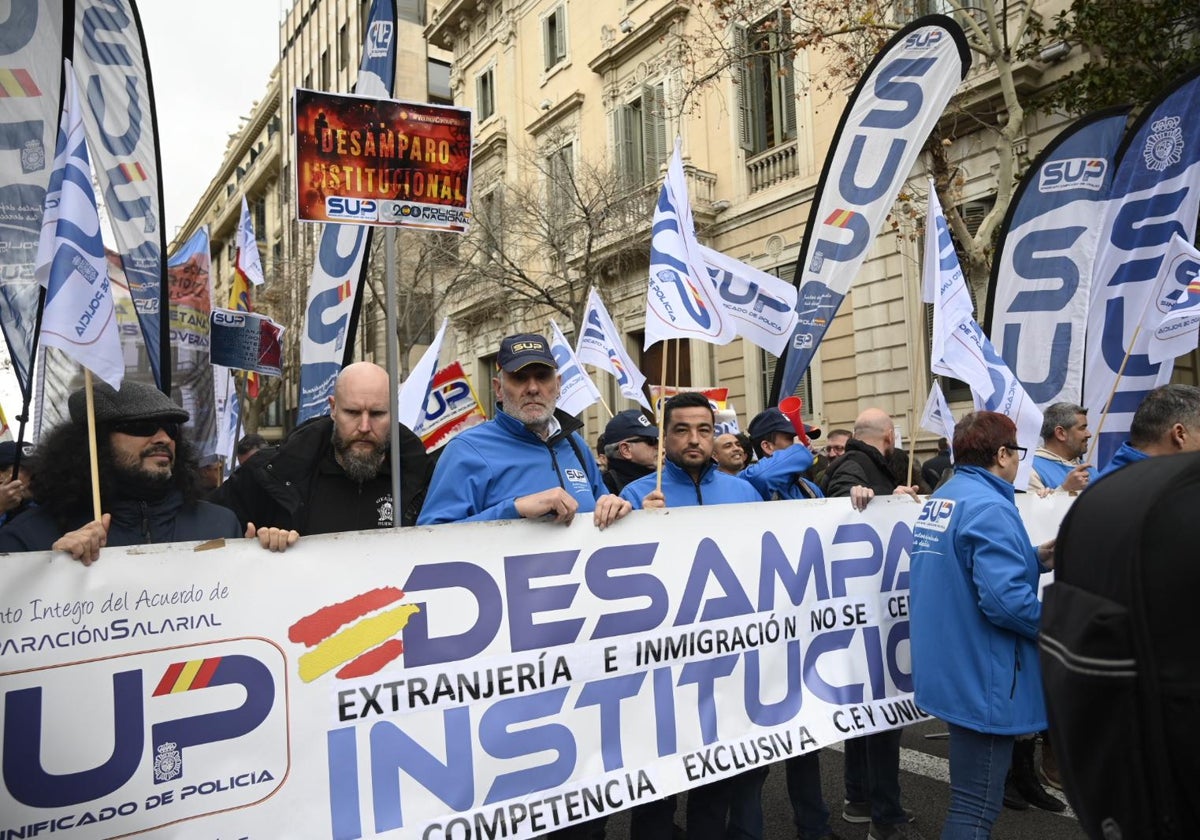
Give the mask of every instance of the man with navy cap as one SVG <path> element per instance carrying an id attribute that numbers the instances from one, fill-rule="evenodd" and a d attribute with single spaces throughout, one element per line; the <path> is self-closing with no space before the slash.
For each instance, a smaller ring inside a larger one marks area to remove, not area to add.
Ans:
<path id="1" fill-rule="evenodd" d="M 759 460 L 739 473 L 739 477 L 750 482 L 766 500 L 822 498 L 823 494 L 814 482 L 807 478 L 806 473 L 813 465 L 813 456 L 807 446 L 799 445 L 796 429 L 791 420 L 777 407 L 770 407 L 753 418 L 747 428 Z M 810 439 L 820 437 L 820 429 L 805 425 L 806 433 Z"/>
<path id="2" fill-rule="evenodd" d="M 424 525 L 455 522 L 526 518 L 569 524 L 577 513 L 594 512 L 595 525 L 604 528 L 629 512 L 631 505 L 626 501 L 607 493 L 592 453 L 578 432 L 582 423 L 556 408 L 561 385 L 557 365 L 545 338 L 536 334 L 517 334 L 502 339 L 497 359 L 498 371 L 492 383 L 498 408 L 494 419 L 468 429 L 450 441 L 438 461 L 418 523 Z"/>
<path id="3" fill-rule="evenodd" d="M 93 386 L 102 519 L 94 520 L 88 449 L 86 396 L 82 388 L 68 397 L 69 419 L 42 437 L 32 459 L 30 489 L 38 505 L 0 530 L 0 552 L 64 550 L 86 565 L 96 560 L 102 547 L 243 537 L 243 532 L 233 511 L 199 500 L 197 458 L 181 430 L 190 414 L 154 387 L 126 380 L 118 391 L 103 382 Z"/>
<path id="4" fill-rule="evenodd" d="M 655 471 L 657 459 L 658 429 L 639 409 L 630 409 L 616 413 L 605 427 L 604 437 L 608 468 L 603 474 L 604 483 L 612 493 L 619 494 L 625 485 Z"/>

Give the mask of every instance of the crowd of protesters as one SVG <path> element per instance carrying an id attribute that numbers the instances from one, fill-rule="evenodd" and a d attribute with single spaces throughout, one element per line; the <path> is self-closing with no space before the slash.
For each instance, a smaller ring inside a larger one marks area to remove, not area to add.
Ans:
<path id="1" fill-rule="evenodd" d="M 713 406 L 699 393 L 682 393 L 664 402 L 662 481 L 657 481 L 660 427 L 636 409 L 615 414 L 592 449 L 581 436 L 582 423 L 557 408 L 560 384 L 554 356 L 543 336 L 522 333 L 502 340 L 493 387 L 498 411 L 491 421 L 463 431 L 432 459 L 412 432 L 401 425 L 402 467 L 401 500 L 393 500 L 388 454 L 394 421 L 386 371 L 368 362 L 349 366 L 339 375 L 329 415 L 302 425 L 276 446 L 253 434 L 242 439 L 231 478 L 207 481 L 187 434 L 188 412 L 152 387 L 127 381 L 120 389 L 95 385 L 94 415 L 101 516 L 94 513 L 84 393 L 71 395 L 68 419 L 44 435 L 36 448 L 0 442 L 0 552 L 54 550 L 90 565 L 105 546 L 215 539 L 255 538 L 264 549 L 283 552 L 306 535 L 407 525 L 519 518 L 569 524 L 577 514 L 590 514 L 599 528 L 612 526 L 636 509 L 846 496 L 860 512 L 879 494 L 898 494 L 940 505 L 945 526 L 915 531 L 911 575 L 911 644 L 916 702 L 949 726 L 951 799 L 943 839 L 987 838 L 1001 807 L 1062 809 L 1062 803 L 1042 786 L 1058 784 L 1048 749 L 1040 777 L 1034 761 L 1035 736 L 1047 727 L 1035 647 L 1041 610 L 1037 580 L 1051 566 L 1053 542 L 1032 546 L 1014 503 L 1017 466 L 1026 454 L 1008 417 L 984 410 L 965 415 L 925 467 L 897 446 L 895 425 L 886 411 L 866 407 L 851 428 L 825 434 L 771 407 L 751 419 L 745 433 L 717 433 Z M 1138 410 L 1117 462 L 1098 474 L 1086 460 L 1090 433 L 1085 408 L 1065 402 L 1048 407 L 1034 467 L 1033 493 L 1079 492 L 1123 463 L 1200 448 L 1200 389 L 1174 384 L 1153 391 Z M 842 821 L 866 826 L 869 840 L 921 838 L 901 800 L 899 729 L 847 741 Z M 694 790 L 686 808 L 687 837 L 759 839 L 764 831 L 760 800 L 765 771 L 755 770 Z M 819 752 L 789 758 L 784 766 L 798 840 L 839 840 L 822 795 Z M 667 840 L 681 836 L 673 797 L 634 808 L 631 837 Z M 559 838 L 604 837 L 604 819 L 556 830 Z"/>

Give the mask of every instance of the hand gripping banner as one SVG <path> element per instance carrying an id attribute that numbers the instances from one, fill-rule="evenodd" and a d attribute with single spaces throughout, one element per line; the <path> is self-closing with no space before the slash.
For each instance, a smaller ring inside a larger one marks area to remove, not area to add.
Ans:
<path id="1" fill-rule="evenodd" d="M 947 16 L 933 15 L 920 18 L 898 32 L 871 63 L 846 105 L 825 163 L 799 253 L 794 282 L 799 291 L 796 307 L 798 320 L 786 351 L 786 363 L 778 366 L 772 388 L 772 402 L 795 391 L 883 223 L 903 182 L 907 179 L 925 141 L 970 66 L 969 48 L 960 26 Z"/>

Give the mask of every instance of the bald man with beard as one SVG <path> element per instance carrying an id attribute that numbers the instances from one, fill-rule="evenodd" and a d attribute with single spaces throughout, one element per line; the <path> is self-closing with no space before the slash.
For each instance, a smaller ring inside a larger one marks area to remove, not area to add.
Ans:
<path id="1" fill-rule="evenodd" d="M 208 498 L 233 510 L 243 525 L 256 523 L 259 540 L 267 547 L 281 551 L 302 535 L 393 527 L 398 512 L 392 496 L 389 453 L 393 398 L 386 370 L 368 361 L 349 365 L 339 374 L 330 403 L 330 414 L 309 421 L 295 429 L 280 445 L 257 452 Z M 399 424 L 401 453 L 401 500 L 398 513 L 402 525 L 416 524 L 433 467 L 418 436 Z"/>

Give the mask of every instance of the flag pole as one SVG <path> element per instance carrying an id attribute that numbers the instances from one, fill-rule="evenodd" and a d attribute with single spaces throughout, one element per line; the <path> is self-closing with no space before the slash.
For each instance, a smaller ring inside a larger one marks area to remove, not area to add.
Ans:
<path id="1" fill-rule="evenodd" d="M 386 269 L 385 276 L 386 346 L 386 359 L 390 384 L 389 398 L 394 415 L 399 389 L 398 338 L 396 276 L 396 229 L 390 226 L 385 233 L 385 257 Z M 401 526 L 402 510 L 399 428 L 398 420 L 394 419 L 390 426 L 390 460 L 393 507 L 393 529 Z"/>
<path id="2" fill-rule="evenodd" d="M 907 479 L 906 486 L 912 487 L 913 483 L 915 448 L 915 427 L 913 423 L 913 413 L 910 408 L 906 413 L 906 421 L 908 428 L 909 439 L 908 444 L 908 456 Z"/>
<path id="3" fill-rule="evenodd" d="M 1099 441 L 1102 429 L 1111 409 L 1111 405 L 1127 364 L 1140 333 L 1142 326 L 1140 321 L 1136 327 L 1115 378 L 1096 429 L 1091 439 L 1091 443 L 1087 456 L 1087 462 L 1091 464 Z"/>
<path id="4" fill-rule="evenodd" d="M 667 359 L 668 341 L 662 341 L 662 349 L 663 353 L 661 365 L 660 380 L 663 383 L 656 409 L 658 430 L 658 443 L 656 461 L 656 491 L 661 492 L 664 457 L 664 436 L 665 414 L 664 410 L 667 367 Z"/>
<path id="5" fill-rule="evenodd" d="M 92 375 L 90 369 L 84 367 L 88 437 L 94 519 L 99 522 L 102 518 L 101 502 L 98 470 L 98 456 Z"/>

